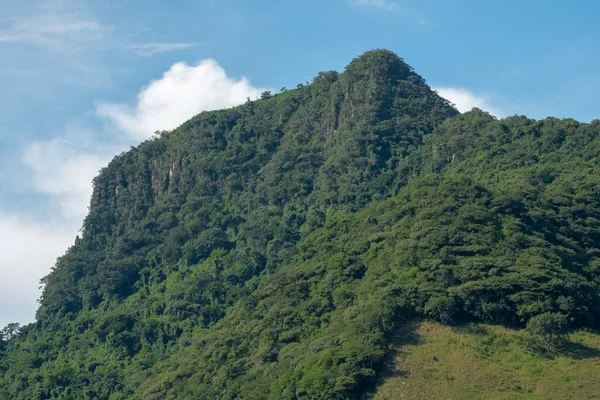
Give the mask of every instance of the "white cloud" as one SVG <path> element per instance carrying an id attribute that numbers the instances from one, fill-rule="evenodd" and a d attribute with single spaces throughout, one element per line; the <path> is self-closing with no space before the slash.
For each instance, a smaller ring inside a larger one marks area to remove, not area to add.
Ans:
<path id="1" fill-rule="evenodd" d="M 130 137 L 140 140 L 148 138 L 157 130 L 169 130 L 175 128 L 188 119 L 204 110 L 212 110 L 230 107 L 243 103 L 249 97 L 255 99 L 264 89 L 254 87 L 246 78 L 237 80 L 228 76 L 215 60 L 209 59 L 201 62 L 194 66 L 190 66 L 182 62 L 174 64 L 161 78 L 152 82 L 140 91 L 137 98 L 137 104 L 133 106 L 112 103 L 100 104 L 97 108 L 98 115 L 107 118 Z"/>
<path id="2" fill-rule="evenodd" d="M 97 175 L 99 171 L 110 159 L 110 150 L 105 146 L 96 144 L 94 153 L 88 148 L 83 147 L 81 143 L 74 142 L 70 139 L 63 137 L 44 142 L 36 142 L 27 147 L 22 160 L 33 172 L 32 182 L 37 192 L 48 196 L 51 201 L 57 204 L 63 218 L 68 221 L 76 221 L 81 222 L 87 213 L 87 209 L 92 193 L 91 181 Z"/>
<path id="3" fill-rule="evenodd" d="M 86 214 L 92 191 L 92 178 L 97 175 L 100 168 L 106 165 L 111 155 L 107 147 L 96 143 L 96 149 L 93 153 L 88 146 L 84 146 L 85 139 L 77 141 L 65 137 L 33 143 L 25 149 L 22 161 L 31 171 L 32 190 L 40 195 L 40 203 L 49 206 L 42 214 L 32 212 L 26 213 L 0 213 L 0 273 L 3 277 L 0 281 L 0 328 L 11 322 L 28 323 L 34 319 L 34 313 L 38 306 L 36 301 L 40 295 L 40 279 L 49 273 L 58 256 L 62 255 L 72 244 Z"/>
<path id="4" fill-rule="evenodd" d="M 191 47 L 197 46 L 197 43 L 147 43 L 145 44 L 140 44 L 134 45 L 130 47 L 137 55 L 142 56 L 151 56 L 158 53 L 174 51 L 187 49 Z"/>
<path id="5" fill-rule="evenodd" d="M 469 111 L 475 107 L 484 110 L 497 117 L 502 117 L 503 113 L 500 109 L 492 105 L 488 96 L 477 95 L 467 89 L 454 87 L 435 87 L 434 90 L 442 97 L 448 100 L 455 105 L 455 106 L 461 113 Z"/>
<path id="6" fill-rule="evenodd" d="M 73 242 L 86 214 L 92 191 L 91 180 L 97 175 L 100 168 L 106 165 L 111 155 L 106 146 L 96 144 L 95 152 L 84 146 L 85 140 L 76 141 L 63 137 L 44 142 L 37 142 L 30 145 L 25 149 L 22 161 L 30 170 L 32 189 L 40 195 L 40 203 L 49 207 L 42 215 L 32 212 L 25 214 L 0 212 L 0 273 L 3 277 L 0 281 L 0 328 L 11 322 L 29 323 L 33 320 L 40 292 L 40 279 L 49 273 L 58 256 L 62 255 Z"/>
<path id="7" fill-rule="evenodd" d="M 32 321 L 37 307 L 36 300 L 39 296 L 39 280 L 48 273 L 58 257 L 74 242 L 76 229 L 72 226 L 51 226 L 21 216 L 0 214 L 0 240 L 3 244 L 0 248 L 0 273 L 2 277 L 0 281 L 0 328 L 11 322 L 27 323 Z"/>
<path id="8" fill-rule="evenodd" d="M 77 16 L 64 14 L 48 13 L 18 19 L 7 29 L 0 31 L 0 43 L 11 43 L 32 44 L 44 47 L 57 48 L 64 48 L 69 44 L 99 39 L 105 36 L 107 30 L 95 21 L 86 19 L 82 19 Z"/>
<path id="9" fill-rule="evenodd" d="M 351 0 L 349 4 L 356 6 L 369 6 L 389 10 L 397 10 L 401 8 L 399 4 L 393 1 L 383 0 Z"/>

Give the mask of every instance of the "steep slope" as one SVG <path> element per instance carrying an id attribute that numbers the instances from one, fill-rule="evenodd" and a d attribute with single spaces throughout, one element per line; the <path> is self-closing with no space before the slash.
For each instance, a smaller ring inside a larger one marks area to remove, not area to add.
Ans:
<path id="1" fill-rule="evenodd" d="M 353 61 L 342 74 L 322 72 L 311 84 L 229 110 L 200 114 L 177 129 L 117 157 L 98 177 L 83 234 L 46 279 L 37 321 L 3 344 L 1 394 L 10 398 L 66 398 L 323 399 L 360 398 L 373 387 L 391 349 L 409 339 L 396 336 L 413 318 L 432 318 L 447 324 L 481 321 L 521 327 L 538 314 L 554 313 L 574 327 L 597 327 L 599 319 L 600 170 L 600 121 L 582 125 L 573 120 L 509 118 L 500 121 L 479 110 L 459 115 L 398 57 L 388 51 L 372 51 Z"/>
<path id="2" fill-rule="evenodd" d="M 594 324 L 598 317 L 598 276 L 593 269 L 597 262 L 596 242 L 592 241 L 582 224 L 594 223 L 600 209 L 597 200 L 581 191 L 581 204 L 573 204 L 556 214 L 545 198 L 558 188 L 550 184 L 535 197 L 519 203 L 522 187 L 507 193 L 491 186 L 487 189 L 466 176 L 449 174 L 445 177 L 435 176 L 414 180 L 393 199 L 377 203 L 354 215 L 332 218 L 327 225 L 300 242 L 298 254 L 292 263 L 281 268 L 244 303 L 238 303 L 230 313 L 209 331 L 198 332 L 187 346 L 145 386 L 140 398 L 183 397 L 202 392 L 201 398 L 262 398 L 266 392 L 274 399 L 359 397 L 374 377 L 396 332 L 410 319 L 424 315 L 448 324 L 475 320 L 522 326 L 530 317 L 546 312 L 559 312 L 569 318 L 573 326 Z M 570 211 L 574 208 L 583 213 L 574 218 Z M 559 235 L 565 226 L 572 226 L 572 231 Z"/>
<path id="3" fill-rule="evenodd" d="M 377 198 L 392 196 L 409 178 L 400 169 L 407 155 L 420 145 L 422 138 L 443 120 L 458 113 L 448 103 L 436 95 L 411 68 L 391 52 L 374 50 L 353 61 L 344 73 L 328 72 L 319 74 L 310 85 L 273 96 L 266 93 L 261 100 L 231 109 L 201 114 L 176 129 L 115 158 L 94 181 L 94 193 L 82 235 L 61 259 L 47 278 L 36 323 L 22 329 L 23 341 L 3 359 L 6 381 L 2 389 L 12 397 L 28 398 L 77 397 L 104 398 L 130 395 L 138 383 L 128 383 L 126 367 L 147 373 L 149 364 L 168 358 L 196 330 L 207 329 L 224 317 L 230 307 L 249 296 L 271 274 L 296 255 L 295 243 L 325 222 L 329 215 L 357 210 Z"/>

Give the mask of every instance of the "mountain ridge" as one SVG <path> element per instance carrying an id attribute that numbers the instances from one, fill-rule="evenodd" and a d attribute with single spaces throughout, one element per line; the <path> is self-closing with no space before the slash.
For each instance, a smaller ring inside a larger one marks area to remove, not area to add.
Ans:
<path id="1" fill-rule="evenodd" d="M 245 398 L 250 399 L 359 398 L 376 383 L 395 331 L 409 320 L 426 317 L 448 324 L 477 321 L 522 327 L 539 314 L 554 313 L 568 320 L 573 328 L 598 326 L 600 214 L 598 159 L 600 124 L 553 119 L 534 121 L 521 116 L 499 120 L 478 109 L 461 114 L 429 88 L 423 79 L 395 53 L 376 49 L 353 60 L 342 74 L 332 71 L 320 73 L 311 84 L 225 110 L 205 112 L 115 158 L 94 180 L 94 191 L 82 234 L 45 279 L 36 322 L 21 329 L 14 339 L 2 342 L 0 394 L 8 398 L 145 398 Z"/>

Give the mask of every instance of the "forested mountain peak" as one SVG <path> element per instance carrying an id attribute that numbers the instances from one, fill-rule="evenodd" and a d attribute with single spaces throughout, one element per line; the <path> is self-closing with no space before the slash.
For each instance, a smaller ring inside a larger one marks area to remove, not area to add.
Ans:
<path id="1" fill-rule="evenodd" d="M 460 115 L 396 54 L 374 49 L 353 60 L 343 73 L 321 72 L 312 82 L 229 109 L 199 114 L 171 132 L 164 132 L 115 158 L 94 180 L 94 191 L 82 238 L 64 254 L 47 277 L 36 321 L 0 344 L 0 397 L 21 399 L 86 398 L 325 399 L 360 398 L 378 380 L 393 341 L 410 319 L 429 318 L 448 324 L 482 321 L 521 327 L 541 316 L 576 327 L 595 327 L 599 319 L 600 213 L 598 170 L 600 126 L 555 119 L 536 121 L 520 116 L 499 120 L 478 109 Z"/>
<path id="2" fill-rule="evenodd" d="M 355 59 L 345 68 L 344 72 L 349 80 L 355 81 L 365 80 L 369 81 L 392 82 L 401 80 L 405 80 L 411 76 L 417 76 L 412 67 L 403 61 L 404 60 L 395 53 L 388 50 L 372 50 L 364 53 Z"/>
<path id="3" fill-rule="evenodd" d="M 373 50 L 365 53 L 351 62 L 340 76 L 340 85 L 344 95 L 344 99 L 348 101 L 351 116 L 358 114 L 365 118 L 365 123 L 372 123 L 376 121 L 383 121 L 395 117 L 401 117 L 404 113 L 394 108 L 395 103 L 420 97 L 424 95 L 430 96 L 434 95 L 421 77 L 414 72 L 412 67 L 407 64 L 396 54 L 387 50 Z"/>

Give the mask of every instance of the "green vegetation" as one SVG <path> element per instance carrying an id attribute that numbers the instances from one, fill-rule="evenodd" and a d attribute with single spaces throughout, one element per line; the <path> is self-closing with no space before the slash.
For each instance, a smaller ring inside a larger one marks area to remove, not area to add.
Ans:
<path id="1" fill-rule="evenodd" d="M 565 315 L 558 313 L 553 313 L 547 312 L 533 317 L 527 322 L 526 329 L 530 340 L 534 344 L 541 343 L 547 352 L 554 350 L 561 345 L 565 344 L 568 338 L 568 324 Z"/>
<path id="2" fill-rule="evenodd" d="M 417 400 L 440 399 L 465 400 L 480 399 L 511 400 L 522 399 L 531 400 L 596 399 L 600 390 L 600 380 L 597 375 L 600 352 L 600 335 L 580 331 L 571 337 L 571 345 L 552 357 L 531 350 L 527 344 L 527 337 L 521 332 L 497 326 L 471 324 L 454 328 L 427 322 L 420 325 L 414 334 L 413 342 L 398 348 L 393 364 L 384 374 L 384 381 L 374 392 L 372 400 L 396 399 Z"/>
<path id="3" fill-rule="evenodd" d="M 396 337 L 417 317 L 458 325 L 476 321 L 525 328 L 549 350 L 556 348 L 567 330 L 598 327 L 600 291 L 600 120 L 587 124 L 550 118 L 540 122 L 517 116 L 499 121 L 478 109 L 461 115 L 427 86 L 423 79 L 393 53 L 373 50 L 354 60 L 343 73 L 321 72 L 311 83 L 228 110 L 202 113 L 172 132 L 165 132 L 114 159 L 94 181 L 94 194 L 82 234 L 47 277 L 35 324 L 6 330 L 0 343 L 0 398 L 23 399 L 332 399 L 359 398 L 370 391 L 384 370 L 391 343 L 401 346 Z"/>

